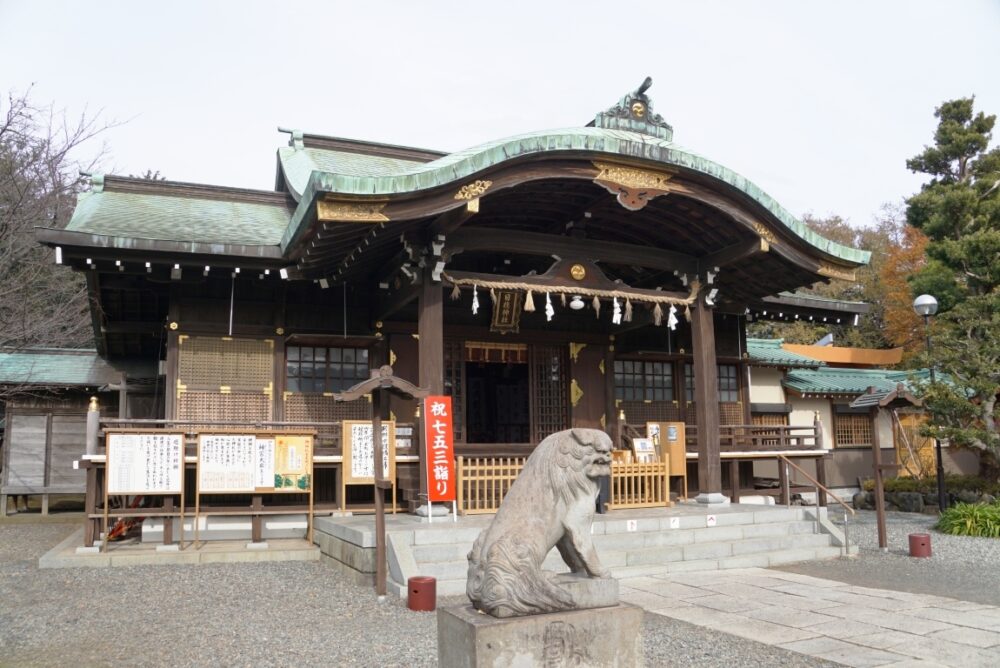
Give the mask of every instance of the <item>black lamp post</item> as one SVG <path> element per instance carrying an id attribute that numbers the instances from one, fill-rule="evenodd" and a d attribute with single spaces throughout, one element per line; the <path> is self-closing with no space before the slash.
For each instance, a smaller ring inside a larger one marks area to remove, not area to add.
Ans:
<path id="1" fill-rule="evenodd" d="M 929 327 L 930 317 L 937 312 L 938 304 L 937 300 L 931 295 L 924 294 L 917 297 L 913 303 L 913 310 L 924 319 L 930 378 L 931 384 L 935 384 L 935 369 L 931 358 L 932 348 L 931 337 Z M 935 436 L 936 469 L 939 505 L 939 509 L 943 512 L 947 507 L 947 502 L 941 446 L 940 440 Z"/>

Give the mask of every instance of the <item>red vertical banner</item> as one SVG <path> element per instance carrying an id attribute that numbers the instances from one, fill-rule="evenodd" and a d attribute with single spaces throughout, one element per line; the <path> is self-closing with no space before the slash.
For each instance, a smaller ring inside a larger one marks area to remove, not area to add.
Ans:
<path id="1" fill-rule="evenodd" d="M 424 436 L 426 447 L 426 462 L 429 502 L 451 502 L 456 500 L 455 460 L 454 456 L 452 400 L 450 396 L 430 396 L 423 399 Z"/>

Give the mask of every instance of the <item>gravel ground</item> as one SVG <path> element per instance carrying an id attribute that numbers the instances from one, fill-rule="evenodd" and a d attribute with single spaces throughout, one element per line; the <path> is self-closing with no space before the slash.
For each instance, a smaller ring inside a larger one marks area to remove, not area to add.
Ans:
<path id="1" fill-rule="evenodd" d="M 436 664 L 436 615 L 409 611 L 401 601 L 391 599 L 379 605 L 371 589 L 351 584 L 321 563 L 274 563 L 186 566 L 142 566 L 108 569 L 38 570 L 36 559 L 76 529 L 80 524 L 0 522 L 0 666 L 249 666 L 270 665 L 431 666 Z M 764 665 L 801 666 L 833 666 L 838 665 L 655 615 L 645 616 L 643 646 L 647 665 L 746 668 Z M 440 605 L 459 604 L 463 598 L 439 600 Z"/>
<path id="2" fill-rule="evenodd" d="M 831 579 L 861 586 L 937 595 L 1000 606 L 1000 587 L 995 586 L 1000 565 L 1000 539 L 956 536 L 940 533 L 932 528 L 937 520 L 936 516 L 896 512 L 887 513 L 888 553 L 881 552 L 878 547 L 876 516 L 875 511 L 858 511 L 856 517 L 850 520 L 850 541 L 860 547 L 860 558 L 814 562 L 785 566 L 782 570 Z M 932 558 L 914 558 L 909 556 L 908 535 L 912 533 L 929 533 L 931 537 Z M 843 525 L 842 513 L 831 510 L 830 514 L 839 525 Z"/>

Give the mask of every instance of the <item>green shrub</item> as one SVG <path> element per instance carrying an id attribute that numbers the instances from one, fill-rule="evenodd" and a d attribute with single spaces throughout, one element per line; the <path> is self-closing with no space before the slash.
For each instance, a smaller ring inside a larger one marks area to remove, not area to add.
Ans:
<path id="1" fill-rule="evenodd" d="M 1000 483 L 987 480 L 974 475 L 945 474 L 945 488 L 948 493 L 955 494 L 964 490 L 971 491 L 980 494 L 989 494 L 995 496 L 1000 496 Z M 887 493 L 898 492 L 915 492 L 927 494 L 937 494 L 937 483 L 935 475 L 923 478 L 907 477 L 889 478 L 884 481 L 884 488 Z M 874 479 L 865 479 L 862 484 L 865 491 L 872 491 L 874 487 Z"/>
<path id="2" fill-rule="evenodd" d="M 973 504 L 959 503 L 948 508 L 940 517 L 936 527 L 939 531 L 949 534 L 1000 538 L 1000 503 L 986 504 Z"/>

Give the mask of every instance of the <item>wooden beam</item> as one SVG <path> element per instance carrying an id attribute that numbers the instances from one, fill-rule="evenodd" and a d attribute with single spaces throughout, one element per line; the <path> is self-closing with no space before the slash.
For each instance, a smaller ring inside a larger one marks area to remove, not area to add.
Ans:
<path id="1" fill-rule="evenodd" d="M 759 253 L 767 252 L 769 248 L 768 242 L 761 238 L 731 245 L 719 251 L 700 257 L 698 261 L 701 276 L 707 271 L 712 271 L 714 267 L 722 267 Z"/>
<path id="2" fill-rule="evenodd" d="M 378 291 L 377 305 L 375 310 L 375 314 L 372 325 L 376 321 L 384 321 L 419 297 L 423 288 L 421 284 L 405 286 L 391 294 L 384 296 L 385 292 L 381 290 Z M 439 289 L 443 289 L 442 285 L 438 284 Z"/>
<path id="3" fill-rule="evenodd" d="M 479 211 L 479 198 L 467 201 L 461 206 L 450 210 L 440 215 L 431 223 L 428 231 L 429 239 L 432 239 L 438 235 L 443 235 L 447 236 L 454 232 Z"/>
<path id="4" fill-rule="evenodd" d="M 483 250 L 546 256 L 555 254 L 563 258 L 577 256 L 597 261 L 693 274 L 698 271 L 698 260 L 693 256 L 666 250 L 616 242 L 491 228 L 479 228 L 456 231 L 446 238 L 446 249 L 452 252 Z"/>

